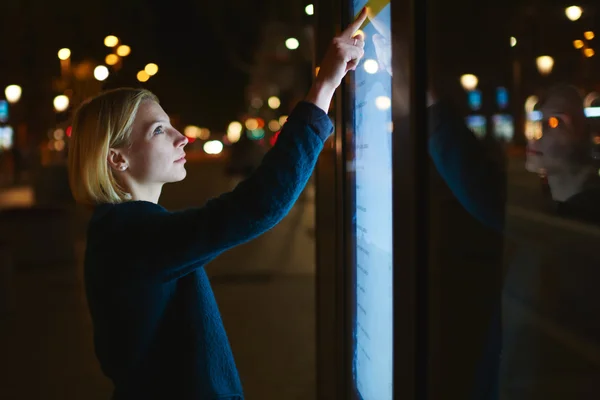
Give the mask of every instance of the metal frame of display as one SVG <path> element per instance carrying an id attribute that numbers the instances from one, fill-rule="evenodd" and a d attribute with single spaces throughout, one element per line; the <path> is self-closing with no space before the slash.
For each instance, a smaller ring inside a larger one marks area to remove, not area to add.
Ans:
<path id="1" fill-rule="evenodd" d="M 406 116 L 393 112 L 393 178 L 394 350 L 394 399 L 419 399 L 427 397 L 428 279 L 428 206 L 427 197 L 428 179 L 427 118 L 426 109 L 427 73 L 425 33 L 426 3 L 413 0 L 392 0 L 393 71 L 406 71 L 406 85 L 398 85 L 399 74 L 394 75 L 393 107 L 409 98 Z M 317 168 L 317 393 L 319 399 L 361 399 L 354 388 L 352 362 L 356 275 L 354 236 L 351 230 L 354 173 L 347 168 L 352 144 L 352 77 L 351 73 L 336 95 L 332 109 L 336 131 L 332 149 L 335 159 L 322 158 Z M 338 0 L 320 1 L 317 6 L 317 41 L 315 59 L 320 60 L 335 33 L 352 20 L 350 3 Z M 321 225 L 331 221 L 334 215 L 335 236 L 325 234 L 331 227 Z M 324 194 L 324 187 L 335 188 L 333 196 Z M 334 173 L 323 172 L 332 168 Z"/>

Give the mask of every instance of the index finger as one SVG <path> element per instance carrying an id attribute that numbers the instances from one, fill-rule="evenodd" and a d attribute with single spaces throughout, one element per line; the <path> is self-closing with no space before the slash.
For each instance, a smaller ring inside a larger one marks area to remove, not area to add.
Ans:
<path id="1" fill-rule="evenodd" d="M 367 7 L 365 6 L 361 11 L 355 20 L 342 32 L 341 36 L 351 38 L 357 30 L 358 30 L 365 20 L 367 16 Z"/>

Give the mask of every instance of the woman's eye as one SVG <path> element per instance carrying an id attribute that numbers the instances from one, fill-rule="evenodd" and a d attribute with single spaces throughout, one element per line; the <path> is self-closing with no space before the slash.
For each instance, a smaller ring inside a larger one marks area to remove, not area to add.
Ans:
<path id="1" fill-rule="evenodd" d="M 155 129 L 154 133 L 155 135 L 164 133 L 164 129 L 163 126 L 159 126 Z"/>

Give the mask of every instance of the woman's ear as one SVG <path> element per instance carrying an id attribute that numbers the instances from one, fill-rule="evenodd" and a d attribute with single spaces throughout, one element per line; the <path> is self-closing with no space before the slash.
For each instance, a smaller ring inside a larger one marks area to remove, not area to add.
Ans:
<path id="1" fill-rule="evenodd" d="M 108 155 L 107 160 L 109 167 L 115 171 L 124 172 L 128 167 L 128 163 L 121 150 L 111 148 Z"/>

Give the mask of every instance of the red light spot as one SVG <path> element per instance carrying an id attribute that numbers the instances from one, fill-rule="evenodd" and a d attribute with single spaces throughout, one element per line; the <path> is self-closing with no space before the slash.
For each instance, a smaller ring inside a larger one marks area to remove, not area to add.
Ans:
<path id="1" fill-rule="evenodd" d="M 256 119 L 258 123 L 258 128 L 264 128 L 265 124 L 265 121 L 261 118 L 256 118 Z"/>
<path id="2" fill-rule="evenodd" d="M 274 146 L 277 141 L 279 135 L 281 131 L 276 131 L 273 136 L 270 138 L 270 142 L 271 146 Z"/>
<path id="3" fill-rule="evenodd" d="M 68 126 L 66 129 L 66 135 L 67 137 L 71 137 L 72 131 L 72 126 Z"/>
<path id="4" fill-rule="evenodd" d="M 196 140 L 196 138 L 193 138 L 187 137 L 189 145 L 190 144 L 191 144 L 195 142 Z"/>

